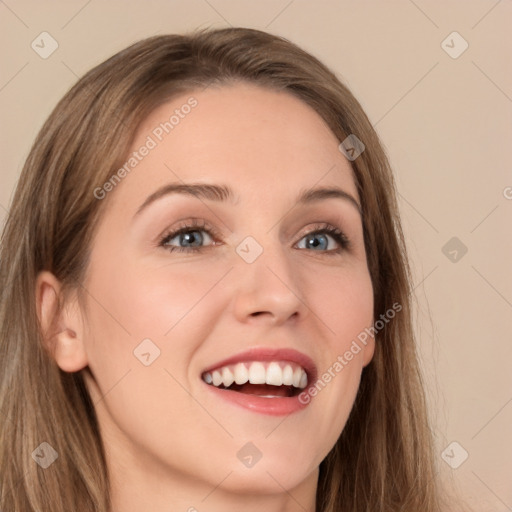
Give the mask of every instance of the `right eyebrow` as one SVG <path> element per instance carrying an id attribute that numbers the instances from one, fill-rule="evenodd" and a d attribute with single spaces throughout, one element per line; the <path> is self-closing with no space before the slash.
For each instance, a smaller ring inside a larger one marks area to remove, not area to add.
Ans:
<path id="1" fill-rule="evenodd" d="M 192 183 L 188 184 L 173 182 L 175 183 L 170 183 L 158 189 L 146 198 L 135 214 L 136 217 L 153 202 L 161 198 L 170 194 L 179 194 L 190 195 L 199 198 L 221 202 L 229 200 L 234 203 L 235 199 L 232 189 L 227 185 L 218 185 L 202 183 Z"/>

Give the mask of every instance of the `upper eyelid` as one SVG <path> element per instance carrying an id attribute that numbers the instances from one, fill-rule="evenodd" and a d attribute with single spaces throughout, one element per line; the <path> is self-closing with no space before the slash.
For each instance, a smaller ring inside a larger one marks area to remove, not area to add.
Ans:
<path id="1" fill-rule="evenodd" d="M 161 239 L 165 239 L 172 235 L 173 237 L 178 235 L 182 231 L 186 231 L 203 230 L 208 232 L 212 235 L 217 237 L 221 235 L 218 230 L 206 221 L 201 219 L 195 219 L 191 220 L 185 220 L 176 227 L 167 229 L 160 237 Z"/>
<path id="2" fill-rule="evenodd" d="M 166 230 L 159 238 L 159 245 L 162 245 L 164 241 L 174 238 L 183 232 L 194 231 L 205 231 L 214 238 L 220 238 L 220 234 L 216 228 L 212 226 L 209 222 L 203 219 L 197 219 L 191 219 L 182 221 L 183 224 L 177 226 L 177 227 Z M 323 221 L 317 221 L 312 223 L 313 225 L 307 228 L 300 236 L 299 241 L 307 235 L 325 230 L 333 229 L 339 231 L 341 235 L 345 240 L 347 247 L 351 246 L 352 240 L 346 235 L 346 230 L 332 223 Z M 204 246 L 204 248 L 211 247 L 209 246 Z M 330 234 L 331 238 L 334 235 Z"/>

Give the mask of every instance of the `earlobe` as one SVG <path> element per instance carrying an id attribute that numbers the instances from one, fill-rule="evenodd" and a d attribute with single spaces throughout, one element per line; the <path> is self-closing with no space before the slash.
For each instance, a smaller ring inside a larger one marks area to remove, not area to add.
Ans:
<path id="1" fill-rule="evenodd" d="M 88 365 L 83 336 L 84 333 L 80 309 L 76 299 L 60 305 L 62 287 L 58 279 L 51 272 L 43 271 L 38 274 L 36 285 L 36 310 L 40 325 L 43 342 L 45 347 L 62 370 L 68 372 L 76 372 Z"/>

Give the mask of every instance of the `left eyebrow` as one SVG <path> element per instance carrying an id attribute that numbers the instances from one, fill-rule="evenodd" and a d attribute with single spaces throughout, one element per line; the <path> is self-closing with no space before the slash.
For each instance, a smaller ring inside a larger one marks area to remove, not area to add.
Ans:
<path id="1" fill-rule="evenodd" d="M 190 195 L 199 198 L 219 202 L 224 202 L 229 201 L 233 203 L 238 200 L 233 191 L 227 184 L 221 184 L 191 183 L 187 184 L 174 182 L 163 186 L 150 195 L 138 209 L 133 217 L 137 216 L 152 203 L 170 194 L 177 194 Z M 350 194 L 342 189 L 335 187 L 321 187 L 313 189 L 307 189 L 300 192 L 296 200 L 297 204 L 303 205 L 331 198 L 336 198 L 345 200 L 355 206 L 359 214 L 362 215 L 361 207 L 355 198 Z"/>
<path id="2" fill-rule="evenodd" d="M 358 212 L 362 217 L 362 210 L 357 200 L 350 194 L 344 190 L 337 187 L 318 187 L 320 188 L 302 190 L 297 199 L 297 204 L 305 204 L 330 198 L 336 198 L 346 200 L 356 207 Z"/>

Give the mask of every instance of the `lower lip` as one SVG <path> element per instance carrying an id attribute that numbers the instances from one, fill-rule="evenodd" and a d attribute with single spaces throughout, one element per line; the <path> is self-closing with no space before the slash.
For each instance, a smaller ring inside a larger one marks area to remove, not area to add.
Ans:
<path id="1" fill-rule="evenodd" d="M 304 404 L 299 401 L 299 395 L 291 397 L 276 397 L 272 398 L 255 395 L 245 394 L 240 392 L 221 389 L 203 382 L 212 393 L 229 402 L 250 411 L 262 414 L 277 416 L 288 415 L 306 408 L 309 403 Z"/>

